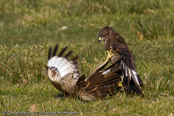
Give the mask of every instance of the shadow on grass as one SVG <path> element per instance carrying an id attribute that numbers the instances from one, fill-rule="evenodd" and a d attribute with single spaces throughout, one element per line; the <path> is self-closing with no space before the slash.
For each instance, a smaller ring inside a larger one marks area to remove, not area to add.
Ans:
<path id="1" fill-rule="evenodd" d="M 55 98 L 67 98 L 69 95 L 65 93 L 58 93 L 58 94 L 53 97 Z"/>

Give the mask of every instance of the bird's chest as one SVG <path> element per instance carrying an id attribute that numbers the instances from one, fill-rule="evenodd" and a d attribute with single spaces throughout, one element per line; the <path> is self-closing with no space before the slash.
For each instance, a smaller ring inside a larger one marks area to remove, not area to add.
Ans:
<path id="1" fill-rule="evenodd" d="M 116 50 L 118 50 L 120 46 L 115 40 L 107 39 L 105 41 L 105 47 L 107 51 L 110 51 L 111 49 L 115 52 L 114 53 L 118 51 Z"/>
<path id="2" fill-rule="evenodd" d="M 106 40 L 105 41 L 105 48 L 108 52 L 110 50 L 112 46 L 112 42 L 108 39 Z"/>
<path id="3" fill-rule="evenodd" d="M 119 61 L 117 60 L 121 57 L 120 56 L 118 53 L 114 53 L 114 54 L 111 59 L 111 62 L 112 64 L 116 62 L 117 61 Z"/>
<path id="4" fill-rule="evenodd" d="M 108 38 L 105 42 L 105 47 L 107 52 L 108 51 L 112 50 L 112 52 L 114 55 L 113 57 L 112 55 L 111 62 L 112 64 L 116 62 L 116 60 L 117 62 L 120 57 L 119 52 L 119 48 L 118 50 L 119 47 L 114 40 L 112 41 L 109 39 Z"/>

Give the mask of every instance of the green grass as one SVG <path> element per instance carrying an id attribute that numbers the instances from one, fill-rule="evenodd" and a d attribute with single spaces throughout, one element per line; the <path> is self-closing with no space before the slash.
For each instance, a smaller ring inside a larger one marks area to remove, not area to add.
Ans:
<path id="1" fill-rule="evenodd" d="M 76 112 L 80 115 L 89 115 L 93 114 L 98 115 L 161 115 L 165 116 L 174 114 L 174 40 L 174 4 L 173 0 L 123 0 L 125 1 L 117 0 L 95 0 L 91 1 L 85 0 L 24 0 L 1 0 L 0 3 L 0 73 L 0 112 L 30 112 L 30 107 L 35 103 L 37 112 Z M 89 75 L 95 68 L 98 65 L 106 59 L 105 46 L 98 43 L 98 33 L 103 26 L 112 26 L 116 31 L 122 35 L 129 47 L 133 51 L 136 61 L 136 66 L 139 74 L 145 84 L 143 90 L 145 95 L 144 99 L 136 95 L 131 96 L 124 93 L 119 93 L 111 98 L 107 98 L 104 100 L 99 100 L 87 102 L 83 102 L 70 96 L 66 97 L 54 88 L 49 81 L 46 72 L 47 54 L 49 46 L 54 46 L 57 42 L 60 47 L 69 46 L 69 50 L 74 50 L 74 56 L 79 54 L 79 68 L 82 74 Z M 67 30 L 61 30 L 62 26 L 67 26 Z"/>

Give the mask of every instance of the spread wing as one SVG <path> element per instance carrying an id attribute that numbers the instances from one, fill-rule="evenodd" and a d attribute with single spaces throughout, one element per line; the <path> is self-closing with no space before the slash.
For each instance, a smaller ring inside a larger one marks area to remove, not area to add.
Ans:
<path id="1" fill-rule="evenodd" d="M 57 56 L 56 54 L 58 50 L 58 45 L 56 45 L 53 50 L 53 53 L 51 48 L 50 47 L 48 54 L 48 66 L 47 68 L 48 76 L 51 82 L 58 90 L 63 91 L 65 91 L 62 88 L 61 81 L 70 74 L 73 74 L 73 81 L 77 81 L 80 76 L 80 73 L 78 69 L 77 62 L 78 57 L 75 57 L 70 60 L 67 59 L 71 56 L 71 55 L 73 51 L 69 51 L 66 55 L 63 56 L 63 55 L 65 52 L 67 48 L 68 47 L 63 48 Z"/>
<path id="2" fill-rule="evenodd" d="M 117 87 L 118 89 L 118 84 L 120 81 L 120 75 L 119 75 L 115 72 L 116 73 L 110 72 L 110 70 L 115 64 L 112 65 L 105 69 L 104 69 L 108 62 L 102 64 L 98 67 L 96 69 L 87 80 L 84 75 L 80 77 L 76 84 L 76 90 L 78 95 L 80 99 L 87 100 L 91 100 L 95 98 L 103 98 L 109 94 L 114 94 L 114 90 L 115 91 Z"/>
<path id="3" fill-rule="evenodd" d="M 121 60 L 122 68 L 122 73 L 123 79 L 122 77 L 123 85 L 125 85 L 127 87 L 127 91 L 131 92 L 132 90 L 136 90 L 135 91 L 143 96 L 142 88 L 140 87 L 144 84 L 143 83 L 136 71 L 135 64 L 134 56 L 133 55 L 131 51 L 127 49 L 123 49 L 120 54 L 120 58 L 123 60 Z"/>
<path id="4" fill-rule="evenodd" d="M 102 28 L 99 34 L 99 41 L 105 40 L 105 47 L 107 51 L 109 54 L 107 58 L 107 61 L 110 56 L 111 56 L 110 52 L 114 53 L 114 56 L 112 56 L 112 63 L 117 62 L 115 61 L 120 60 L 120 62 L 115 65 L 111 70 L 111 72 L 114 71 L 120 71 L 117 73 L 122 73 L 123 76 L 122 80 L 123 84 L 127 89 L 128 92 L 136 91 L 136 92 L 141 94 L 143 95 L 141 87 L 143 84 L 143 83 L 136 71 L 135 62 L 133 54 L 128 48 L 128 47 L 124 40 L 115 30 L 110 27 L 106 26 L 107 27 Z"/>

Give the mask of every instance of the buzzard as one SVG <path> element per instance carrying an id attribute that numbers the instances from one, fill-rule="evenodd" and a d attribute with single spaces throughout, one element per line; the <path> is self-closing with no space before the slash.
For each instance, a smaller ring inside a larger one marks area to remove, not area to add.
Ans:
<path id="1" fill-rule="evenodd" d="M 118 73 L 119 71 L 122 76 L 120 76 L 123 85 L 127 92 L 132 93 L 132 91 L 134 91 L 144 96 L 141 86 L 143 86 L 143 82 L 142 81 L 137 73 L 135 65 L 135 60 L 133 54 L 129 49 L 123 38 L 112 28 L 107 26 L 103 28 L 102 28 L 99 33 L 99 42 L 104 41 L 105 41 L 105 48 L 108 54 L 108 56 L 105 62 L 109 60 L 111 57 L 111 63 L 113 64 L 119 60 L 120 61 L 111 68 L 111 72 L 117 71 Z"/>
<path id="2" fill-rule="evenodd" d="M 84 75 L 80 75 L 80 72 L 78 68 L 78 63 L 77 61 L 78 57 L 73 57 L 75 58 L 69 59 L 69 58 L 72 54 L 73 51 L 69 51 L 66 55 L 63 55 L 68 47 L 64 47 L 57 56 L 56 54 L 58 50 L 58 45 L 56 45 L 53 50 L 49 47 L 48 58 L 47 71 L 49 80 L 50 80 L 54 87 L 60 91 L 73 96 L 78 96 L 80 99 L 85 100 L 92 100 L 96 98 L 104 98 L 105 96 L 114 94 L 115 91 L 118 87 L 118 89 L 123 85 L 119 83 L 120 81 L 120 75 L 116 72 L 112 72 L 110 71 L 111 69 L 117 62 L 107 67 L 105 66 L 111 61 L 105 62 L 103 63 L 96 68 L 89 77 L 89 78 L 86 79 Z"/>

